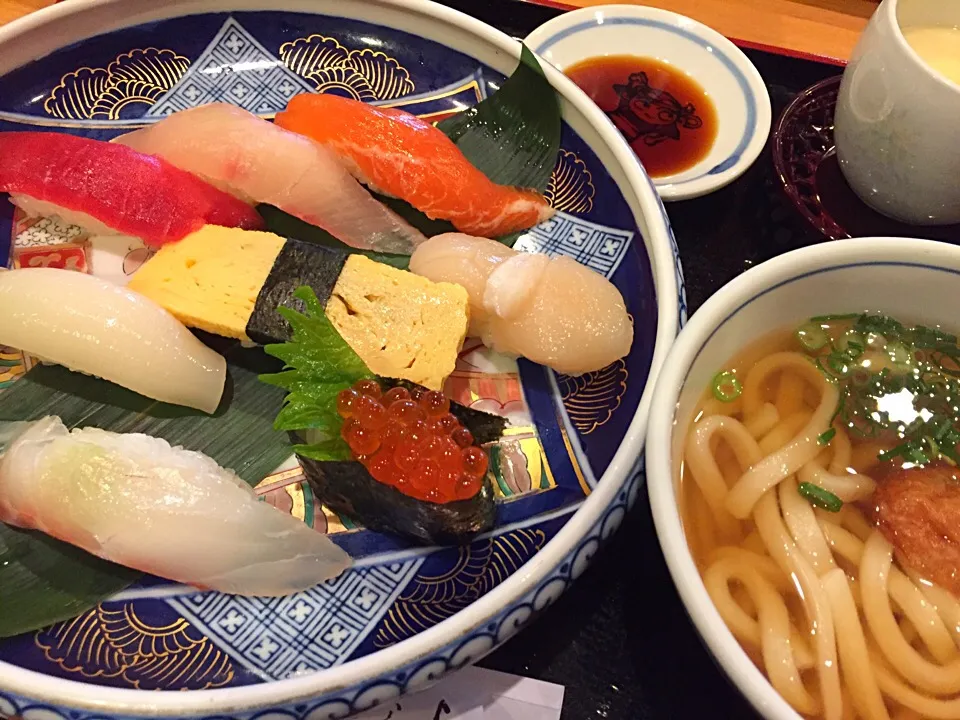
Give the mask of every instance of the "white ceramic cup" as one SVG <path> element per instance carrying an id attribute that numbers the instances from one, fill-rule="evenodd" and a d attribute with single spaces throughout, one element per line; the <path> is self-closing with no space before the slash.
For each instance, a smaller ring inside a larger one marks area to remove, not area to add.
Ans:
<path id="1" fill-rule="evenodd" d="M 914 225 L 934 225 L 960 223 L 960 87 L 928 66 L 905 40 L 902 29 L 919 26 L 960 26 L 960 3 L 956 0 L 884 0 L 867 26 L 844 73 L 835 116 L 835 138 L 839 162 L 845 178 L 864 202 L 883 214 Z"/>

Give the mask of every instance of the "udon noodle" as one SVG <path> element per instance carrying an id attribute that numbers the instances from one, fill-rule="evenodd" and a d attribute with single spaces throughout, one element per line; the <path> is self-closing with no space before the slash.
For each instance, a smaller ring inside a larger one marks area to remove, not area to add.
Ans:
<path id="1" fill-rule="evenodd" d="M 882 383 L 899 373 L 908 383 L 930 381 L 929 366 L 903 356 L 903 345 L 879 333 L 865 333 L 853 320 L 815 322 L 825 334 L 826 345 L 797 342 L 802 334 L 783 332 L 772 335 L 734 360 L 719 382 L 734 383 L 734 392 L 707 392 L 685 437 L 681 475 L 681 502 L 688 541 L 708 592 L 729 629 L 779 693 L 801 715 L 820 718 L 960 718 L 960 604 L 954 594 L 907 565 L 878 526 L 872 500 L 888 472 L 953 462 L 947 455 L 881 457 L 882 453 L 908 453 L 915 446 L 896 446 L 920 425 L 922 410 L 900 420 L 888 401 L 886 410 L 865 417 L 881 418 L 888 426 L 866 428 L 842 403 L 855 395 L 851 384 L 875 378 Z M 846 366 L 827 356 L 830 352 L 850 361 Z M 933 436 L 928 447 L 941 452 Z"/>

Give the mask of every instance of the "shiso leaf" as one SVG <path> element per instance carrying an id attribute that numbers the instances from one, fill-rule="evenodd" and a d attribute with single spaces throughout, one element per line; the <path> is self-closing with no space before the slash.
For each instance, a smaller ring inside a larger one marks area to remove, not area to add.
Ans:
<path id="1" fill-rule="evenodd" d="M 228 367 L 228 382 L 221 405 L 214 415 L 149 399 L 104 380 L 73 372 L 57 365 L 38 365 L 2 393 L 0 405 L 0 433 L 16 422 L 33 421 L 49 415 L 58 415 L 68 427 L 96 427 L 120 433 L 145 433 L 203 453 L 236 472 L 252 487 L 287 459 L 292 452 L 285 434 L 272 430 L 272 421 L 282 403 L 283 393 L 280 389 L 258 382 L 256 373 L 232 363 Z M 142 574 L 98 558 L 68 544 L 38 532 L 20 530 L 0 523 L 0 638 L 32 631 L 83 613 L 136 581 Z"/>
<path id="2" fill-rule="evenodd" d="M 287 343 L 267 345 L 264 351 L 284 362 L 285 369 L 278 373 L 261 375 L 260 379 L 265 383 L 285 389 L 288 393 L 274 423 L 274 429 L 289 431 L 310 431 L 311 442 L 293 447 L 296 453 L 317 460 L 352 460 L 349 448 L 340 435 L 339 430 L 342 422 L 336 411 L 336 398 L 339 393 L 359 380 L 375 377 L 326 317 L 323 306 L 312 289 L 305 286 L 294 291 L 294 296 L 304 302 L 304 314 L 283 306 L 277 310 L 291 325 L 293 338 Z"/>
<path id="3" fill-rule="evenodd" d="M 495 183 L 546 191 L 559 153 L 561 130 L 561 113 L 558 99 L 535 55 L 522 44 L 520 62 L 514 72 L 497 91 L 476 105 L 438 123 L 437 127 L 455 142 L 468 160 Z M 262 205 L 258 207 L 269 231 L 285 236 L 328 245 L 342 249 L 348 247 L 328 233 L 272 207 Z M 373 193 L 376 197 L 428 237 L 456 230 L 450 222 L 432 219 L 405 201 Z M 408 263 L 407 256 L 359 251 L 375 260 L 406 270 Z M 522 233 L 513 233 L 497 239 L 512 248 Z"/>

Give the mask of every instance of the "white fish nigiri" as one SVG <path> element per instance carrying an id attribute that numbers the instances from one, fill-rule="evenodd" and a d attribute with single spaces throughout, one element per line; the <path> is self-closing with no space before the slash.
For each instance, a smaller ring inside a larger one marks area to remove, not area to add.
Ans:
<path id="1" fill-rule="evenodd" d="M 226 377 L 226 364 L 223 357 L 206 346 L 168 312 L 148 299 L 128 289 L 80 272 L 48 268 L 31 268 L 0 272 L 0 343 L 81 372 L 100 377 L 151 398 L 213 413 L 219 405 Z"/>
<path id="2" fill-rule="evenodd" d="M 279 596 L 301 591 L 339 574 L 352 563 L 348 555 L 324 535 L 257 498 L 252 489 L 236 475 L 203 454 L 171 446 L 164 440 L 141 434 L 119 434 L 93 428 L 68 430 L 59 418 L 50 416 L 29 425 L 8 449 L 0 462 L 0 521 L 23 528 L 39 530 L 110 561 L 179 582 L 228 593 L 261 596 Z"/>
<path id="3" fill-rule="evenodd" d="M 628 354 L 633 340 L 633 327 L 620 292 L 603 276 L 569 258 L 517 252 L 496 241 L 457 233 L 449 233 L 434 237 L 418 247 L 411 258 L 409 270 L 434 281 L 458 283 L 468 291 L 471 308 L 470 334 L 481 338 L 488 347 L 499 352 L 522 356 L 568 375 L 577 375 L 603 368 Z"/>
<path id="4" fill-rule="evenodd" d="M 323 228 L 348 245 L 361 249 L 373 249 L 386 252 L 408 253 L 427 238 L 376 199 L 357 182 L 332 152 L 311 140 L 283 129 L 240 108 L 222 103 L 215 103 L 175 113 L 153 125 L 119 137 L 114 140 L 142 153 L 159 156 L 176 167 L 199 176 L 219 188 L 244 200 L 270 204 L 309 223 Z"/>

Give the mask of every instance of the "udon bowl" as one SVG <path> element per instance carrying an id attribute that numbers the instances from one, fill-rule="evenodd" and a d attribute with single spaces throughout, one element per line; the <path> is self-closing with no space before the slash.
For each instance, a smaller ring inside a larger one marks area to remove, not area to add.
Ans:
<path id="1" fill-rule="evenodd" d="M 960 248 L 932 241 L 896 238 L 863 238 L 816 246 L 787 253 L 746 272 L 717 292 L 693 315 L 667 357 L 654 394 L 647 438 L 647 465 L 648 490 L 657 534 L 673 579 L 687 611 L 710 652 L 735 685 L 764 717 L 779 720 L 796 720 L 800 717 L 774 689 L 731 633 L 708 594 L 687 542 L 678 501 L 680 461 L 683 441 L 697 404 L 714 375 L 742 350 L 765 335 L 811 317 L 842 312 L 868 311 L 887 314 L 909 323 L 957 328 L 956 310 L 949 301 L 960 288 Z"/>

